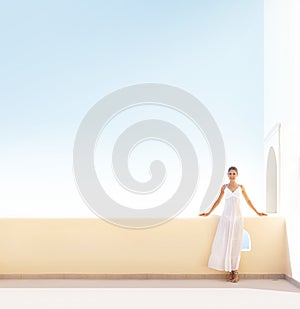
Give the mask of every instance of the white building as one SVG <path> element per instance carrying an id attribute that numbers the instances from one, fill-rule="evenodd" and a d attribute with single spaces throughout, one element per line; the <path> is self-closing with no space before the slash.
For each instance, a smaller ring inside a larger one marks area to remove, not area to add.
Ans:
<path id="1" fill-rule="evenodd" d="M 300 244 L 299 240 L 300 228 L 300 112 L 300 0 L 265 0 L 265 27 L 264 82 L 265 96 L 264 101 L 265 107 L 264 112 L 265 126 L 264 124 L 265 137 L 266 196 L 267 211 L 277 213 L 285 217 L 286 221 L 289 250 L 292 276 L 295 280 L 300 281 Z"/>

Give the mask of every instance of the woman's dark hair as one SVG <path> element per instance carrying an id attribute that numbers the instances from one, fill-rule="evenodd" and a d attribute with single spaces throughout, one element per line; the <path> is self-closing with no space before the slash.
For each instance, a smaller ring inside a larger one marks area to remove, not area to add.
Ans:
<path id="1" fill-rule="evenodd" d="M 232 170 L 236 171 L 236 172 L 238 176 L 238 169 L 236 167 L 232 166 L 228 169 L 228 173 Z"/>

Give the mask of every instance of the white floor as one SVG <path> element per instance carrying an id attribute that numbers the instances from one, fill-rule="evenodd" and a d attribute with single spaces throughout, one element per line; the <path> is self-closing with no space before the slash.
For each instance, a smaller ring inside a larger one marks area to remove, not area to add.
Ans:
<path id="1" fill-rule="evenodd" d="M 25 308 L 39 308 L 46 309 L 50 308 L 61 309 L 92 309 L 104 308 L 110 309 L 121 308 L 140 309 L 161 308 L 165 309 L 223 308 L 278 308 L 300 308 L 300 290 L 286 280 L 253 280 L 245 279 L 236 284 L 225 282 L 221 280 L 55 280 L 5 280 L 1 279 L 0 284 L 0 308 L 6 309 Z"/>
<path id="2" fill-rule="evenodd" d="M 271 280 L 261 279 L 254 280 L 246 279 L 241 279 L 238 283 L 234 284 L 221 279 L 215 280 L 208 279 L 194 280 L 191 279 L 187 280 L 134 280 L 133 279 L 127 280 L 99 280 L 69 279 L 38 279 L 34 280 L 24 279 L 20 280 L 10 279 L 0 279 L 0 288 L 235 288 L 244 288 L 293 292 L 300 293 L 300 289 L 286 280 L 282 279 Z"/>

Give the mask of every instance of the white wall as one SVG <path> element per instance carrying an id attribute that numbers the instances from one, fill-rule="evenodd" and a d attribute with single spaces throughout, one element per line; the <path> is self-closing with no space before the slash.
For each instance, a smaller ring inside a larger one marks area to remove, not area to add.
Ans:
<path id="1" fill-rule="evenodd" d="M 300 281 L 300 248 L 299 243 L 300 227 L 299 223 L 300 211 L 299 191 L 300 186 L 300 92 L 298 87 L 300 80 L 300 1 L 296 0 L 265 0 L 265 66 L 264 70 L 265 92 L 264 96 L 265 112 L 265 153 L 269 152 L 270 142 L 266 139 L 273 126 L 280 122 L 279 145 L 280 150 L 277 156 L 279 163 L 279 197 L 280 207 L 279 212 L 285 215 L 287 222 L 287 228 L 292 271 L 292 275 L 296 280 Z"/>

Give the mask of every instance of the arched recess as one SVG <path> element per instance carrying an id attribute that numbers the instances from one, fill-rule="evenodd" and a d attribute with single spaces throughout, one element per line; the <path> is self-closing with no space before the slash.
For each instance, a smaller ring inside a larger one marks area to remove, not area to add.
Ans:
<path id="1" fill-rule="evenodd" d="M 278 212 L 277 187 L 278 178 L 277 171 L 277 162 L 275 152 L 273 147 L 270 147 L 267 159 L 267 169 L 266 190 L 266 209 L 268 213 L 276 213 Z"/>
<path id="2" fill-rule="evenodd" d="M 251 240 L 250 235 L 244 228 L 243 232 L 242 247 L 242 251 L 251 251 Z"/>

